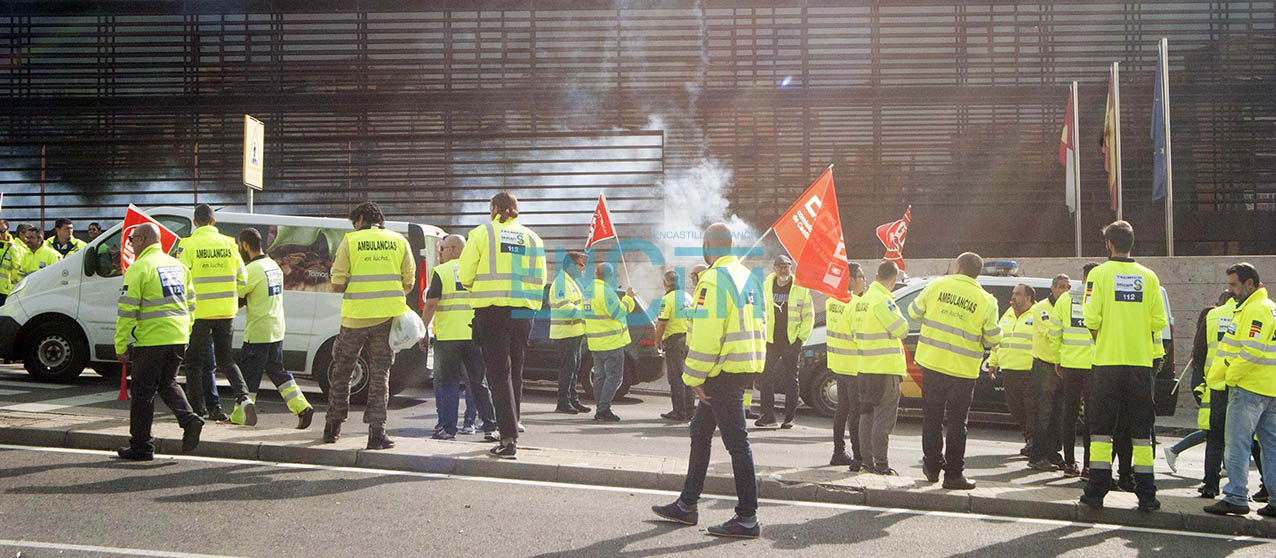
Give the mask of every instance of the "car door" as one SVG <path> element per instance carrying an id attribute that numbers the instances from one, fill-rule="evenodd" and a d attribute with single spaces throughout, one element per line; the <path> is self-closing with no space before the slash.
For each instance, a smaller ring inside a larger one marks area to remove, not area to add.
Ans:
<path id="1" fill-rule="evenodd" d="M 122 285 L 122 273 L 120 269 L 120 247 L 123 236 L 121 228 L 104 235 L 86 247 L 85 258 L 93 258 L 94 262 L 84 266 L 81 272 L 84 276 L 80 284 L 79 301 L 77 313 L 86 330 L 94 361 L 111 361 L 115 359 L 113 342 L 117 313 L 117 303 Z M 188 235 L 191 231 L 191 223 L 187 218 L 173 215 L 154 215 L 157 221 L 180 237 Z"/>

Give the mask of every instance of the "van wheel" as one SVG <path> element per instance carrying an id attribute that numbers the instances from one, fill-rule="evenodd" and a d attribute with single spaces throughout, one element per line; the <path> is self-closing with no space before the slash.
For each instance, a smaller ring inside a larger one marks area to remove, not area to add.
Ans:
<path id="1" fill-rule="evenodd" d="M 827 369 L 821 369 L 810 375 L 811 383 L 805 393 L 809 396 L 804 400 L 823 417 L 831 417 L 835 414 L 837 406 L 837 390 L 836 375 Z"/>
<path id="2" fill-rule="evenodd" d="M 369 380 L 367 360 L 361 355 L 355 361 L 351 377 L 350 398 L 350 405 L 366 405 Z M 312 375 L 312 379 L 317 383 L 326 397 L 330 394 L 330 376 L 331 370 L 334 364 L 329 346 L 321 349 L 316 357 Z"/>
<path id="3" fill-rule="evenodd" d="M 74 326 L 60 320 L 41 324 L 24 336 L 27 349 L 24 358 L 24 365 L 29 374 L 39 381 L 52 382 L 69 382 L 80 375 L 89 361 L 89 347 L 82 333 Z"/>

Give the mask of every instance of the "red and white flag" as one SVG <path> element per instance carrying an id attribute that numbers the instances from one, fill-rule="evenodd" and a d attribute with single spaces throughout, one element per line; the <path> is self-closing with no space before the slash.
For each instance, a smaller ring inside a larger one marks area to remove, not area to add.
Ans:
<path id="1" fill-rule="evenodd" d="M 894 262 L 901 271 L 905 270 L 905 265 L 902 256 L 902 252 L 911 216 L 911 204 L 907 209 L 902 219 L 878 226 L 875 232 L 886 249 L 884 260 Z"/>
<path id="2" fill-rule="evenodd" d="M 129 240 L 135 227 L 144 223 L 150 223 L 156 225 L 160 232 L 161 249 L 167 253 L 178 240 L 178 236 L 135 206 L 130 204 L 127 211 L 122 230 L 121 247 L 120 254 L 121 272 L 126 271 L 136 258 Z"/>
<path id="3" fill-rule="evenodd" d="M 610 214 L 606 204 L 604 195 L 600 194 L 597 206 L 593 214 L 590 225 L 589 234 L 584 248 L 588 249 L 597 242 L 608 239 L 616 238 L 616 234 Z"/>
<path id="4" fill-rule="evenodd" d="M 780 218 L 772 227 L 783 246 L 796 261 L 795 284 L 841 300 L 849 300 L 849 287 L 848 262 L 832 174 L 830 166 Z"/>
<path id="5" fill-rule="evenodd" d="M 1073 116 L 1075 100 L 1070 92 L 1065 117 L 1065 121 L 1061 136 L 1058 160 L 1060 164 L 1065 166 L 1065 202 L 1070 212 L 1075 213 L 1079 189 L 1079 178 L 1075 172 L 1076 146 L 1073 140 L 1075 133 L 1075 124 Z"/>

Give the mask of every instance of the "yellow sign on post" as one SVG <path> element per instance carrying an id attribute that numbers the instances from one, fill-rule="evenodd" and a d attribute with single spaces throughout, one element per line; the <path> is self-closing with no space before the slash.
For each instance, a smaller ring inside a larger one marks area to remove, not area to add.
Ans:
<path id="1" fill-rule="evenodd" d="M 264 149 L 264 123 L 249 115 L 245 115 L 244 140 L 243 177 L 244 185 L 259 191 L 263 189 Z"/>

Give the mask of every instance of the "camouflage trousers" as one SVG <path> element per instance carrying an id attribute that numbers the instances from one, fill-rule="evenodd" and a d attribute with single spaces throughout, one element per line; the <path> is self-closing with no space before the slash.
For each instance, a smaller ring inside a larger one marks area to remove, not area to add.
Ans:
<path id="1" fill-rule="evenodd" d="M 364 354 L 369 379 L 367 404 L 363 417 L 364 424 L 383 425 L 387 418 L 389 382 L 389 369 L 393 362 L 394 354 L 387 340 L 393 319 L 378 325 L 364 328 L 350 328 L 342 326 L 333 347 L 333 363 L 329 378 L 328 408 L 325 419 L 330 422 L 344 422 L 348 415 L 351 382 L 354 364 L 360 353 Z"/>

